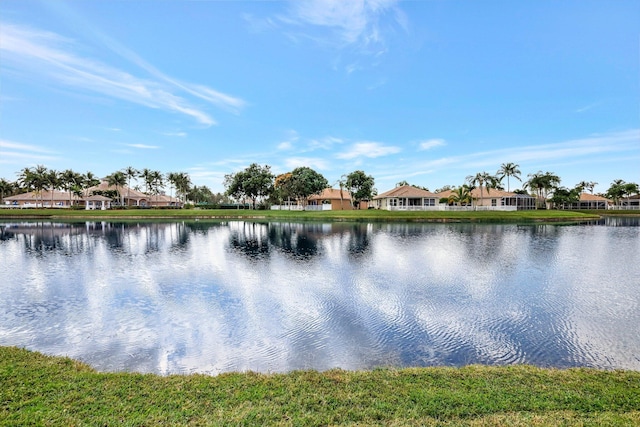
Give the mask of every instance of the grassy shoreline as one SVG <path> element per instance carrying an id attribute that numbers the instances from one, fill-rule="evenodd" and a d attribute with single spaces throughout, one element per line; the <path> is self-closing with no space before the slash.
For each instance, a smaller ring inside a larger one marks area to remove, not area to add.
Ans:
<path id="1" fill-rule="evenodd" d="M 286 220 L 305 221 L 343 221 L 426 222 L 536 222 L 581 221 L 598 219 L 608 211 L 569 211 L 539 210 L 506 212 L 498 211 L 425 211 L 419 212 L 372 210 L 306 212 L 302 211 L 207 210 L 169 210 L 155 209 L 92 211 L 78 210 L 40 209 L 19 210 L 15 209 L 0 209 L 0 219 L 82 219 L 87 220 L 102 219 L 236 219 Z M 640 215 L 638 211 L 628 215 Z M 612 216 L 616 213 L 607 213 Z"/>
<path id="2" fill-rule="evenodd" d="M 546 369 L 527 366 L 493 367 L 382 369 L 352 372 L 337 370 L 323 372 L 299 371 L 283 374 L 232 373 L 214 377 L 203 375 L 174 376 L 128 373 L 98 373 L 85 364 L 67 358 L 47 356 L 15 347 L 0 347 L 0 425 L 359 425 L 640 425 L 640 371 L 605 371 L 590 369 Z"/>

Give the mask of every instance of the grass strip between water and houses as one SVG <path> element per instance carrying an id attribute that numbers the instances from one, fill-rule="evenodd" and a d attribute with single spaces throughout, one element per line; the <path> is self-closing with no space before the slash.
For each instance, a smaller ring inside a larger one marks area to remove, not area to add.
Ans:
<path id="1" fill-rule="evenodd" d="M 595 211 L 527 210 L 517 211 L 395 211 L 377 210 L 307 211 L 235 210 L 157 209 L 94 210 L 30 209 L 0 209 L 0 219 L 76 219 L 80 220 L 141 219 L 249 219 L 304 221 L 378 221 L 391 222 L 395 221 L 410 222 L 565 222 L 590 220 L 599 218 L 602 213 Z"/>
<path id="2" fill-rule="evenodd" d="M 640 425 L 640 372 L 584 369 L 545 369 L 528 366 L 440 368 L 380 369 L 369 371 L 297 371 L 284 374 L 229 373 L 216 376 L 196 375 L 163 376 L 132 373 L 98 373 L 85 364 L 66 358 L 48 356 L 13 347 L 0 347 L 0 426 L 27 425 L 261 425 L 469 425 L 473 426 L 522 425 Z"/>

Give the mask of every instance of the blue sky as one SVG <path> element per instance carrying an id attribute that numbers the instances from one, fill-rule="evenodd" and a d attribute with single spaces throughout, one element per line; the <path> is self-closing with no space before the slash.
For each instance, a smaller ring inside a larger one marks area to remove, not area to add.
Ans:
<path id="1" fill-rule="evenodd" d="M 519 163 L 523 177 L 538 170 L 555 172 L 569 188 L 583 180 L 599 182 L 596 191 L 605 191 L 614 178 L 640 183 L 640 4 L 637 0 L 403 1 L 386 0 L 264 1 L 69 1 L 3 0 L 0 4 L 0 177 L 14 180 L 20 168 L 40 164 L 59 170 L 92 171 L 101 177 L 128 166 L 171 172 L 188 171 L 194 183 L 223 192 L 223 176 L 254 163 L 269 164 L 276 175 L 306 165 L 322 173 L 331 183 L 358 168 L 373 176 L 380 193 L 402 180 L 434 190 L 442 185 L 462 185 L 466 176 L 483 171 L 494 173 L 503 162 Z"/>

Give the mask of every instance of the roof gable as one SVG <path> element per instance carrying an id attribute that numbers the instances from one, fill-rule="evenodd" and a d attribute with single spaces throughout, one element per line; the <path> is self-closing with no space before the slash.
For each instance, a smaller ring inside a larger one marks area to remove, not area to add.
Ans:
<path id="1" fill-rule="evenodd" d="M 437 195 L 427 190 L 408 185 L 403 185 L 378 195 L 373 199 L 392 198 L 398 198 L 396 197 L 405 198 L 437 198 Z"/>

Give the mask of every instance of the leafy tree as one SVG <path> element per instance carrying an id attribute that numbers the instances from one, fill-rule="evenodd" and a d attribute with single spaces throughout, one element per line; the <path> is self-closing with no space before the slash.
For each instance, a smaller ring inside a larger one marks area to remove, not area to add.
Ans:
<path id="1" fill-rule="evenodd" d="M 564 208 L 569 205 L 579 202 L 580 198 L 580 192 L 578 188 L 575 188 L 570 190 L 564 187 L 557 187 L 554 191 L 550 201 L 553 204 L 554 208 L 559 209 L 560 207 Z"/>
<path id="2" fill-rule="evenodd" d="M 403 180 L 395 184 L 396 189 L 398 187 L 407 186 L 411 185 L 405 180 Z"/>
<path id="3" fill-rule="evenodd" d="M 615 204 L 619 206 L 621 201 L 626 197 L 628 198 L 634 194 L 638 194 L 639 190 L 638 184 L 634 183 L 628 183 L 621 179 L 617 179 L 612 182 L 609 188 L 606 193 L 606 196 L 614 201 Z"/>
<path id="4" fill-rule="evenodd" d="M 473 187 L 478 186 L 480 190 L 481 196 L 480 198 L 483 199 L 483 194 L 485 187 L 488 193 L 490 193 L 490 189 L 495 189 L 498 185 L 498 179 L 494 176 L 486 172 L 480 172 L 474 175 L 467 176 L 466 180 L 472 188 Z"/>
<path id="5" fill-rule="evenodd" d="M 508 163 L 503 163 L 498 171 L 496 175 L 497 179 L 501 182 L 506 175 L 508 185 L 507 189 L 510 193 L 510 177 L 513 177 L 520 181 L 521 181 L 520 177 L 521 173 L 519 169 L 519 165 L 510 162 Z"/>
<path id="6" fill-rule="evenodd" d="M 274 190 L 272 196 L 280 205 L 286 197 L 288 203 L 293 196 L 294 198 L 292 184 L 293 186 L 292 176 L 292 172 L 288 172 L 279 175 L 275 177 L 274 186 Z"/>
<path id="7" fill-rule="evenodd" d="M 226 188 L 226 194 L 239 200 L 246 197 L 252 200 L 253 209 L 256 209 L 256 205 L 258 200 L 269 195 L 273 188 L 274 175 L 272 174 L 268 165 L 263 166 L 253 163 L 242 171 L 233 174 L 229 174 L 225 176 L 224 184 Z"/>
<path id="8" fill-rule="evenodd" d="M 298 167 L 291 172 L 290 182 L 288 186 L 289 191 L 291 191 L 292 196 L 300 201 L 307 199 L 309 196 L 322 193 L 323 190 L 329 187 L 328 181 L 323 175 L 308 167 Z"/>
<path id="9" fill-rule="evenodd" d="M 352 201 L 355 207 L 359 209 L 361 201 L 371 199 L 376 191 L 374 187 L 375 181 L 373 177 L 365 174 L 362 170 L 357 170 L 347 175 L 345 184 L 347 189 L 351 195 Z"/>

